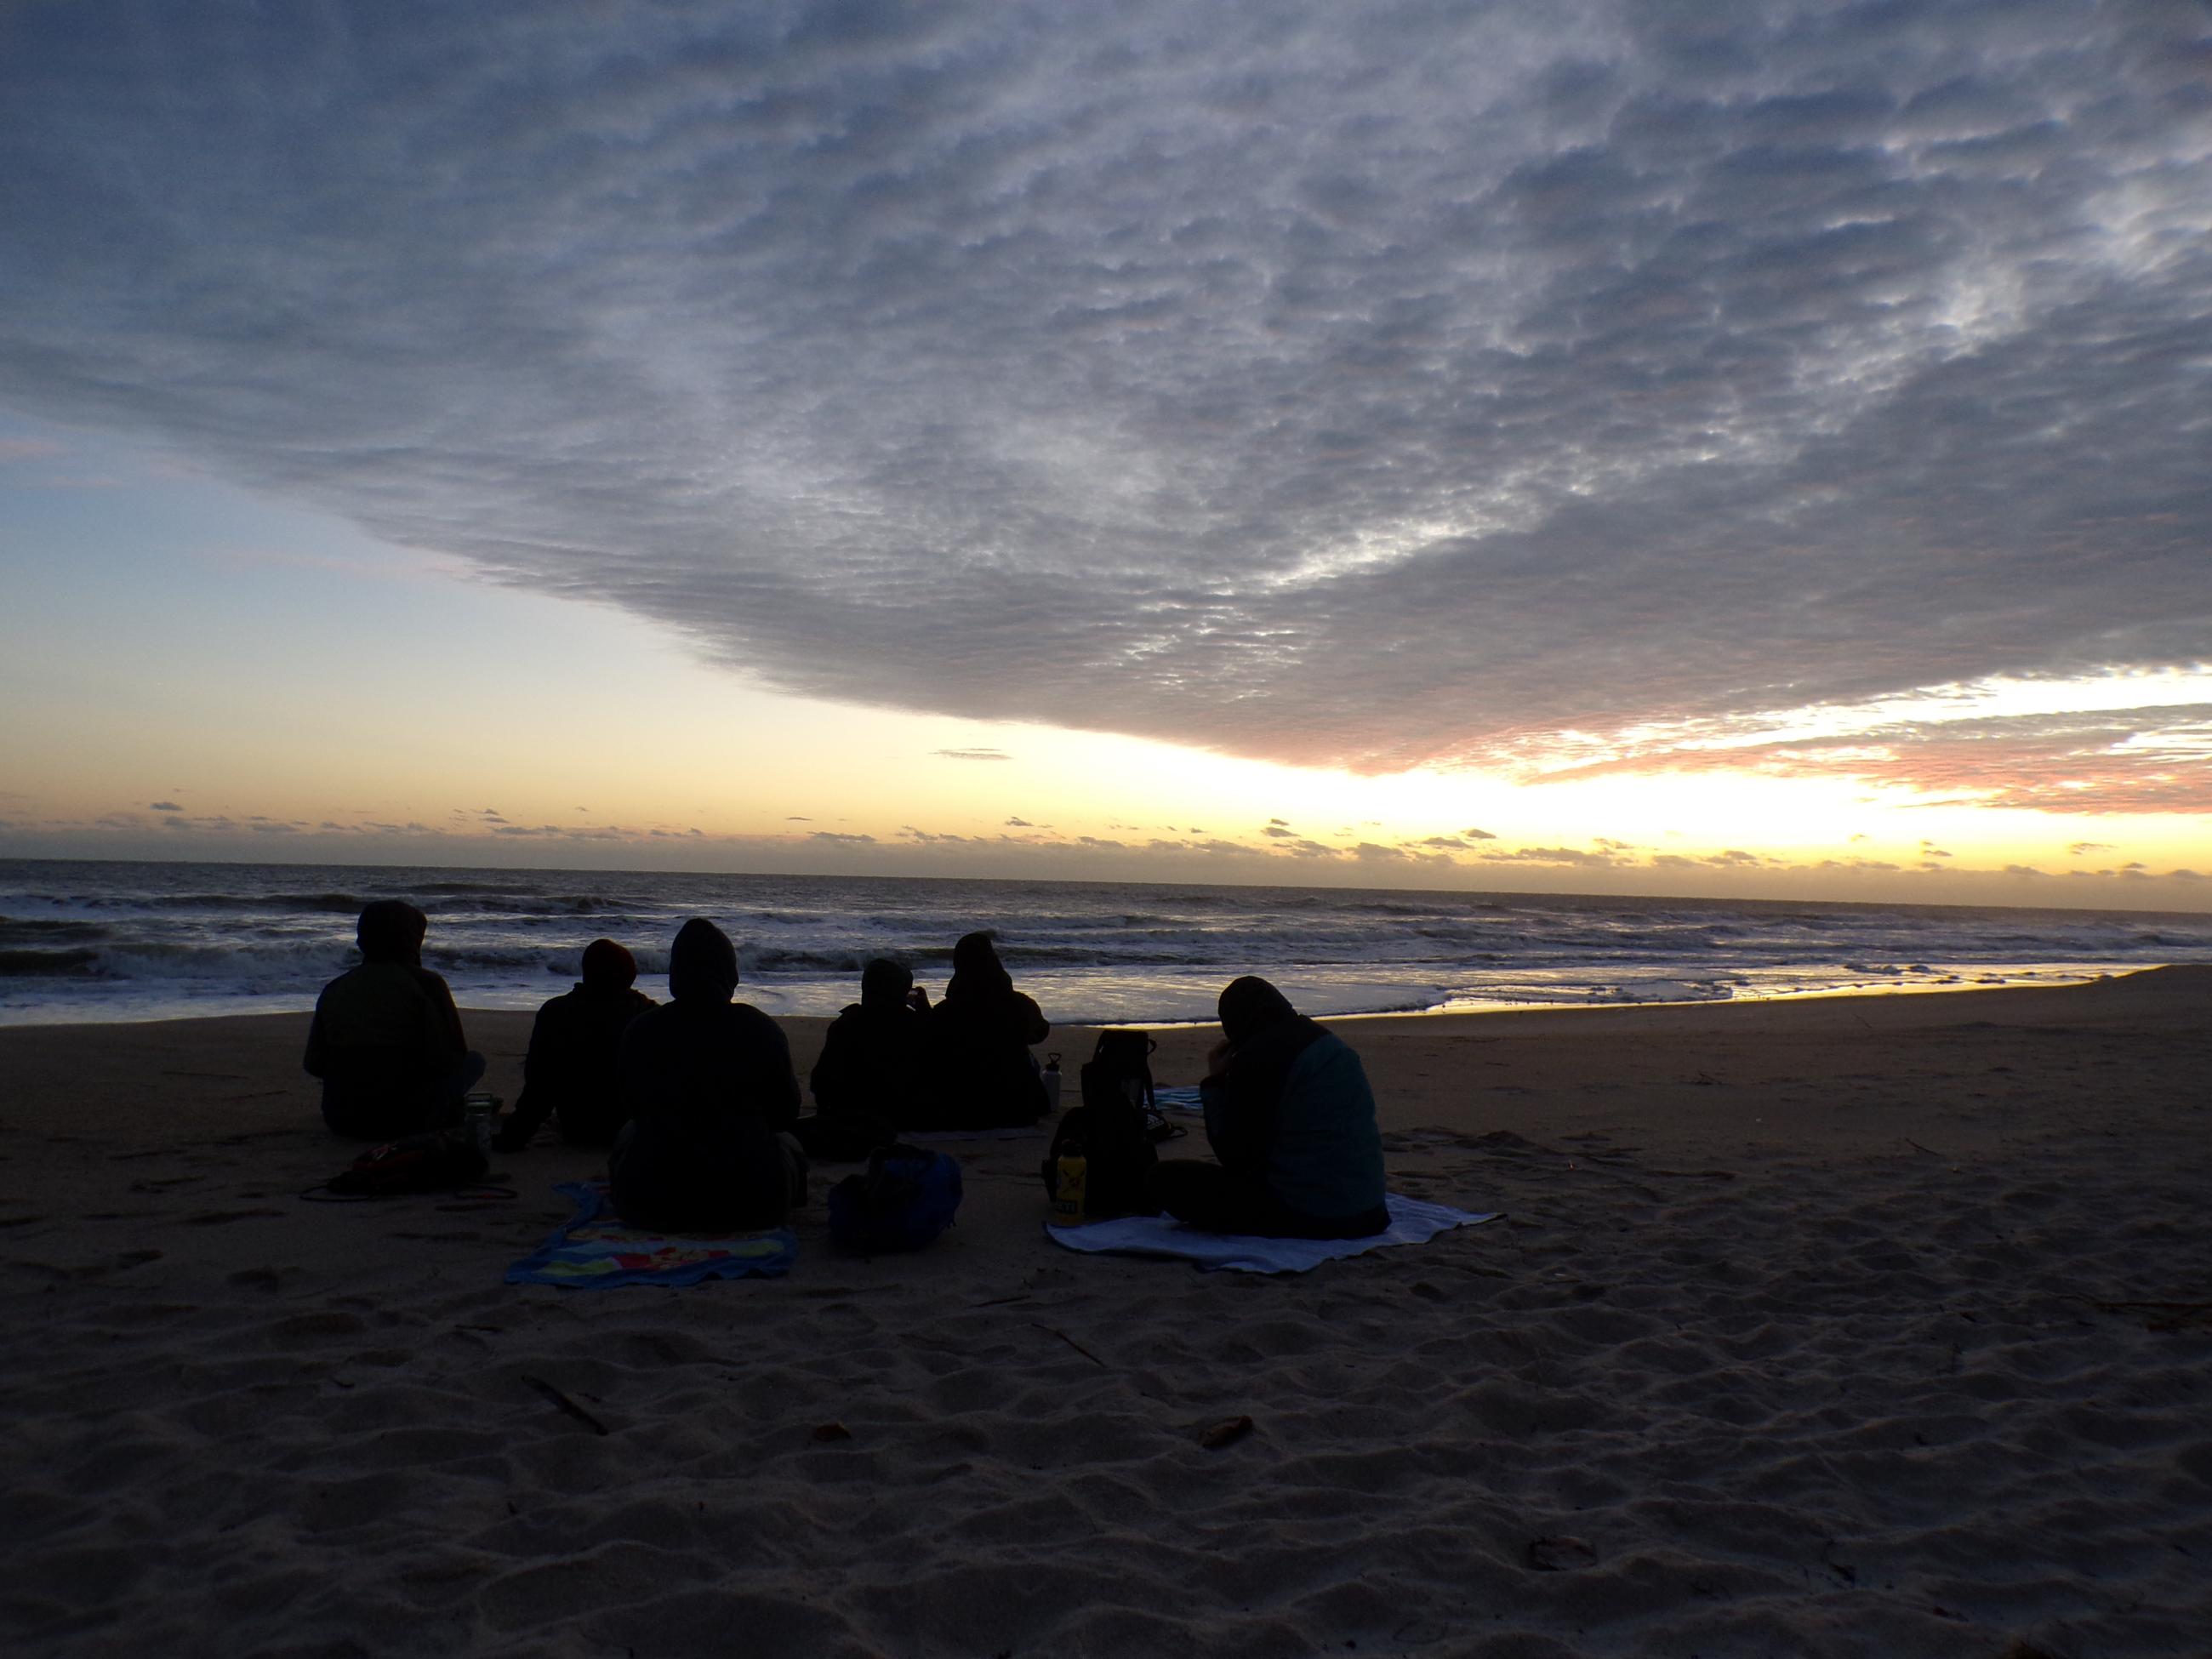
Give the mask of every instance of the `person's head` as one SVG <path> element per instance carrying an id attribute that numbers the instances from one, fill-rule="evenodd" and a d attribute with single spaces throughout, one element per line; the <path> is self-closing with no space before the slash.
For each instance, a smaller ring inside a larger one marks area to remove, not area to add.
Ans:
<path id="1" fill-rule="evenodd" d="M 678 1001 L 728 1001 L 740 981 L 736 949 L 726 934 L 705 918 L 694 918 L 685 923 L 675 937 L 670 956 L 669 987 L 672 998 Z"/>
<path id="2" fill-rule="evenodd" d="M 624 990 L 634 985 L 638 972 L 634 955 L 617 941 L 602 938 L 593 941 L 583 950 L 580 964 L 582 982 L 591 989 L 611 992 Z"/>
<path id="3" fill-rule="evenodd" d="M 985 978 L 1004 974 L 1005 970 L 996 953 L 991 933 L 987 931 L 978 931 L 962 936 L 954 947 L 952 964 L 955 972 Z"/>
<path id="4" fill-rule="evenodd" d="M 945 988 L 948 997 L 957 989 L 963 998 L 1012 993 L 1012 980 L 996 953 L 992 934 L 982 930 L 961 937 L 955 947 L 952 961 L 953 973 Z"/>
<path id="5" fill-rule="evenodd" d="M 1281 992 L 1263 978 L 1247 975 L 1232 981 L 1221 992 L 1217 1010 L 1225 1038 L 1232 1044 L 1239 1045 L 1281 1023 L 1298 1018 L 1295 1009 Z"/>
<path id="6" fill-rule="evenodd" d="M 427 932 L 427 917 L 418 908 L 403 900 L 387 899 L 373 901 L 362 909 L 357 925 L 357 944 L 365 963 L 396 963 L 419 966 L 421 948 Z"/>
<path id="7" fill-rule="evenodd" d="M 913 984 L 912 972 L 904 965 L 889 958 L 872 959 L 864 968 L 861 983 L 861 1005 L 869 1009 L 903 1006 Z"/>

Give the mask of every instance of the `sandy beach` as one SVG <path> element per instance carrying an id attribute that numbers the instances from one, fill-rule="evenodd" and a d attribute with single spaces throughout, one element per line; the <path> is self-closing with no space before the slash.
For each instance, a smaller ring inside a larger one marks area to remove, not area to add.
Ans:
<path id="1" fill-rule="evenodd" d="M 552 1184 L 593 1173 L 594 1158 L 545 1144 L 498 1160 L 519 1198 L 317 1206 L 298 1197 L 351 1157 L 319 1124 L 297 1017 L 0 1030 L 0 1237 L 5 1237 L 7 1473 L 0 1637 L 17 1654 L 1037 1655 L 1835 1656 L 2084 1659 L 2212 1651 L 2212 972 L 2197 966 L 2055 989 L 1336 1022 L 1376 1085 L 1395 1189 L 1505 1218 L 1279 1279 L 1062 1250 L 1044 1237 L 1036 1138 L 960 1143 L 968 1194 L 957 1228 L 922 1255 L 864 1260 L 832 1249 L 817 1188 L 788 1278 L 580 1293 L 501 1280 L 569 1211 Z M 515 1095 L 528 1015 L 471 1013 L 494 1091 Z M 1158 1080 L 1195 1082 L 1210 1029 L 1164 1033 Z M 823 1028 L 788 1023 L 802 1072 Z M 1048 1044 L 1075 1062 L 1090 1034 L 1067 1029 Z M 1207 1431 L 1243 1416 L 1251 1431 L 1214 1447 Z"/>

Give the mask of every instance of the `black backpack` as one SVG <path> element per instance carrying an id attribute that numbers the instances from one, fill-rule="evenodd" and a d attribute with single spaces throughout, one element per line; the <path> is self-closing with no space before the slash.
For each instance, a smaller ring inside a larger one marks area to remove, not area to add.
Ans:
<path id="1" fill-rule="evenodd" d="M 1148 1060 L 1155 1044 L 1146 1032 L 1130 1030 L 1102 1031 L 1092 1060 L 1080 1067 L 1081 1103 L 1063 1113 L 1040 1171 L 1048 1194 L 1058 1194 L 1058 1162 L 1063 1155 L 1079 1154 L 1087 1161 L 1085 1214 L 1091 1218 L 1158 1212 L 1145 1193 L 1145 1180 L 1158 1162 L 1148 1108 L 1154 1094 Z"/>

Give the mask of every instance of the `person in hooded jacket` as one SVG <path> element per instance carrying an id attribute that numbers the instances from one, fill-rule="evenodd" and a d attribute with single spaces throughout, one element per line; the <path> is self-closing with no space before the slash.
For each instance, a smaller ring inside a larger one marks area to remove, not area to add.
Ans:
<path id="1" fill-rule="evenodd" d="M 1048 1109 L 1044 1085 L 1030 1047 L 1044 1040 L 1051 1030 L 1035 1001 L 1015 990 L 987 932 L 964 935 L 955 946 L 952 974 L 941 1000 L 930 1012 L 928 1025 L 928 1076 L 918 1121 L 901 1126 L 918 1129 L 973 1129 L 1024 1126 L 1036 1122 Z"/>
<path id="2" fill-rule="evenodd" d="M 877 957 L 863 970 L 860 1001 L 846 1006 L 827 1030 L 822 1052 L 808 1079 L 817 1113 L 799 1121 L 796 1132 L 810 1157 L 836 1161 L 865 1158 L 872 1148 L 895 1138 L 896 1127 L 912 1121 L 922 1086 L 929 1002 L 926 993 L 914 985 L 910 970 L 896 961 Z"/>
<path id="3" fill-rule="evenodd" d="M 1147 1194 L 1163 1208 L 1186 1224 L 1212 1231 L 1252 1236 L 1332 1239 L 1368 1237 L 1388 1229 L 1383 1160 L 1373 1097 L 1359 1060 L 1348 1045 L 1296 1010 L 1277 988 L 1262 978 L 1245 975 L 1225 988 L 1218 1004 L 1224 1036 L 1209 1055 L 1209 1075 L 1200 1085 L 1207 1135 L 1218 1164 L 1180 1159 L 1158 1164 L 1148 1179 Z"/>
<path id="4" fill-rule="evenodd" d="M 641 1014 L 623 1032 L 616 1064 L 621 1100 L 631 1120 L 617 1134 L 610 1158 L 611 1194 L 616 1212 L 633 1225 L 662 1231 L 775 1226 L 804 1199 L 806 1159 L 787 1132 L 799 1114 L 800 1094 L 786 1038 L 775 1022 L 756 1007 L 732 1000 L 739 978 L 736 952 L 729 939 L 703 917 L 688 921 L 675 937 L 670 957 L 670 1002 Z"/>
<path id="5" fill-rule="evenodd" d="M 523 1069 L 524 1084 L 514 1110 L 495 1142 L 498 1151 L 511 1152 L 524 1149 L 549 1115 L 555 1120 L 562 1140 L 570 1145 L 607 1147 L 625 1120 L 615 1069 L 621 1037 L 632 1020 L 657 1005 L 634 986 L 638 969 L 632 952 L 614 940 L 599 938 L 583 949 L 580 978 L 570 992 L 544 1002 L 535 1018 Z"/>
<path id="6" fill-rule="evenodd" d="M 322 1081 L 321 1111 L 327 1126 L 338 1135 L 363 1139 L 387 1139 L 459 1124 L 464 1096 L 484 1073 L 484 1058 L 468 1048 L 450 989 L 441 976 L 422 967 L 420 956 L 428 922 L 422 910 L 400 899 L 370 902 L 360 913 L 356 938 L 362 962 L 328 983 L 319 998 L 303 1060 L 305 1070 Z"/>

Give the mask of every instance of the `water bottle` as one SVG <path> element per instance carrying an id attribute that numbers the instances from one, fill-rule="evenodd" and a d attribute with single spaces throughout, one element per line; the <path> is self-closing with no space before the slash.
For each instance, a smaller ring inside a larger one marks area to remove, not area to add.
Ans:
<path id="1" fill-rule="evenodd" d="M 1054 1053 L 1048 1055 L 1042 1073 L 1042 1078 L 1046 1097 L 1048 1114 L 1057 1113 L 1060 1106 L 1062 1076 L 1060 1054 Z"/>
<path id="2" fill-rule="evenodd" d="M 497 1097 L 488 1093 L 471 1093 L 465 1097 L 463 1103 L 464 1127 L 471 1143 L 489 1158 L 492 1151 L 493 1127 L 499 1103 Z"/>
<path id="3" fill-rule="evenodd" d="M 1079 1146 L 1070 1145 L 1057 1159 L 1055 1186 L 1049 1219 L 1054 1225 L 1075 1225 L 1084 1222 L 1087 1193 L 1087 1159 Z"/>

